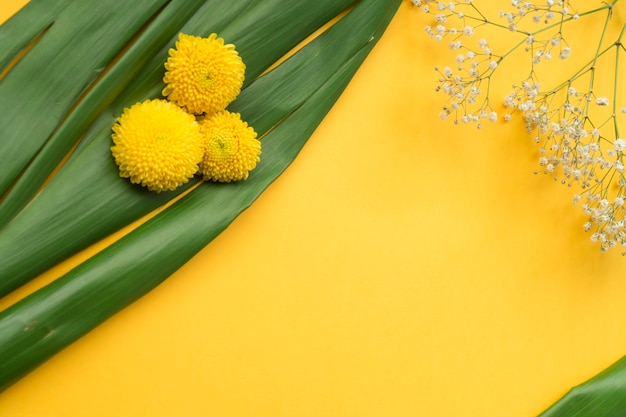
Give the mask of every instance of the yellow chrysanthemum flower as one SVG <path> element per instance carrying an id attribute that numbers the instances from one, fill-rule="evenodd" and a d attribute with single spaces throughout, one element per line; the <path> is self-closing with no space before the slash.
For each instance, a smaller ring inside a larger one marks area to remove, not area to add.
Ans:
<path id="1" fill-rule="evenodd" d="M 163 89 L 162 94 L 191 113 L 198 114 L 206 113 L 210 114 L 221 111 L 236 98 L 240 91 L 244 81 L 245 65 L 232 44 L 224 44 L 224 40 L 215 34 L 211 34 L 208 38 L 202 38 L 181 33 L 174 49 L 169 50 L 169 57 L 165 65 L 166 71 L 163 81 L 168 85 Z"/>
<path id="2" fill-rule="evenodd" d="M 260 160 L 261 144 L 254 129 L 241 119 L 239 114 L 223 111 L 200 122 L 201 133 L 204 137 L 204 156 L 200 166 L 200 171 L 205 179 L 222 182 L 237 181 L 248 178 L 249 171 L 253 169 Z"/>
<path id="3" fill-rule="evenodd" d="M 172 190 L 185 183 L 196 173 L 203 154 L 203 140 L 198 123 L 193 116 L 174 104 L 164 100 L 148 100 L 134 105 L 124 111 L 113 127 L 112 137 L 114 144 L 111 149 L 112 153 L 119 168 L 121 177 L 130 179 L 132 183 L 140 184 L 150 190 L 159 192 L 167 190 Z"/>

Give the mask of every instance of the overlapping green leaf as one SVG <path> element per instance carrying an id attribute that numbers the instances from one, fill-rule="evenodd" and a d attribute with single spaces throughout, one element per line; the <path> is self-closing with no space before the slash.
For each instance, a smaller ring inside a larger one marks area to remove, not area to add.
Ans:
<path id="1" fill-rule="evenodd" d="M 0 357 L 11 359 L 0 363 L 0 389 L 4 389 L 38 364 L 159 284 L 222 231 L 243 210 L 291 163 L 317 125 L 323 118 L 383 31 L 399 5 L 400 0 L 363 0 L 348 16 L 272 72 L 251 84 L 237 105 L 241 111 L 267 128 L 274 126 L 263 139 L 263 160 L 245 182 L 226 184 L 203 184 L 146 223 L 51 284 L 36 292 L 0 314 Z M 267 102 L 287 100 L 294 95 L 305 96 L 282 109 L 274 110 Z M 264 116 L 265 112 L 273 113 L 271 117 Z M 88 152 L 89 143 L 81 153 Z"/>
<path id="2" fill-rule="evenodd" d="M 0 27 L 0 44 L 2 47 L 0 50 L 0 71 L 4 69 L 23 50 L 33 41 L 50 27 L 58 15 L 67 5 L 71 3 L 71 0 L 60 0 L 53 2 L 41 0 L 32 0 L 25 5 L 20 12 L 14 15 Z"/>
<path id="3" fill-rule="evenodd" d="M 167 0 L 140 0 L 129 2 L 120 2 L 116 0 L 101 0 L 97 1 L 72 1 L 59 12 L 51 26 L 42 38 L 15 66 L 0 83 L 0 164 L 2 171 L 0 178 L 0 194 L 4 193 L 53 132 L 59 121 L 71 108 L 81 94 L 136 33 L 164 4 Z M 41 7 L 26 10 L 40 11 Z M 28 19 L 23 24 L 28 28 Z M 11 29 L 19 31 L 19 26 Z"/>
<path id="4" fill-rule="evenodd" d="M 194 0 L 172 0 L 147 27 L 138 38 L 105 73 L 54 132 L 13 185 L 11 190 L 0 203 L 0 227 L 9 222 L 26 204 L 55 168 L 76 143 L 86 130 L 102 112 L 107 111 L 107 123 L 113 116 L 107 108 L 138 74 L 148 61 L 158 54 L 162 54 L 164 47 L 178 31 L 183 24 L 195 13 L 201 4 Z"/>
<path id="5" fill-rule="evenodd" d="M 0 231 L 0 297 L 58 262 L 160 206 L 182 192 L 187 187 L 171 192 L 156 194 L 118 178 L 118 173 L 109 152 L 111 127 L 115 118 L 123 109 L 142 99 L 159 96 L 162 87 L 163 63 L 167 57 L 167 48 L 173 45 L 174 38 L 147 65 L 91 126 L 84 142 L 50 184 L 25 208 Z M 229 42 L 235 43 L 247 66 L 247 79 L 252 80 L 308 35 L 342 11 L 352 1 L 323 0 L 314 3 L 295 0 L 266 0 L 262 2 L 243 0 L 228 3 L 228 8 L 221 0 L 207 1 L 180 30 L 184 32 L 204 36 L 216 31 Z M 41 165 L 51 168 L 50 160 L 62 155 L 61 151 L 77 140 L 84 126 L 81 118 L 70 116 L 60 130 L 73 123 L 66 135 L 59 137 L 52 151 L 46 146 L 42 152 L 42 157 L 33 163 L 33 170 L 25 172 L 24 178 L 6 198 L 3 208 L 12 213 L 32 190 L 35 175 L 41 180 Z M 278 120 L 313 92 L 299 88 L 298 93 L 288 92 L 291 108 L 280 104 L 286 97 L 263 103 L 263 113 L 270 114 L 281 112 Z M 95 86 L 93 95 L 88 96 L 88 112 L 92 113 L 109 100 L 108 85 L 110 79 L 105 77 L 101 81 L 106 87 Z M 243 117 L 262 134 L 269 128 L 257 125 L 254 114 L 246 114 L 242 109 Z M 315 70 L 327 66 L 325 61 L 317 60 L 318 65 L 311 67 L 310 75 L 316 78 Z M 247 95 L 244 88 L 241 99 L 235 101 L 234 110 Z M 81 116 L 86 105 L 77 109 Z M 152 45 L 140 39 L 142 45 Z M 116 66 L 111 71 L 122 72 Z M 118 65 L 126 64 L 123 58 Z"/>
<path id="6" fill-rule="evenodd" d="M 567 394 L 551 407 L 538 417 L 623 417 L 626 413 L 626 356 L 588 381 L 571 389 Z"/>

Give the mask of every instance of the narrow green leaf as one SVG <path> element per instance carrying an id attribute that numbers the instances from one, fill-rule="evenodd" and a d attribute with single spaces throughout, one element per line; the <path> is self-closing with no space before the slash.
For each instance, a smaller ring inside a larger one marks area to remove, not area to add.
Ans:
<path id="1" fill-rule="evenodd" d="M 123 238 L 77 267 L 64 276 L 11 307 L 0 314 L 0 357 L 11 359 L 0 363 L 0 389 L 4 389 L 26 373 L 109 317 L 158 285 L 215 237 L 242 211 L 250 205 L 258 196 L 292 161 L 343 90 L 379 37 L 397 9 L 401 0 L 364 0 L 334 27 L 346 29 L 329 31 L 315 40 L 308 46 L 274 71 L 284 74 L 273 79 L 262 77 L 251 85 L 267 83 L 257 94 L 262 94 L 265 89 L 281 91 L 279 84 L 294 77 L 304 89 L 314 91 L 306 99 L 263 138 L 263 160 L 246 181 L 227 184 L 202 184 L 171 206 Z M 357 46 L 333 72 L 322 78 L 311 80 L 307 66 L 293 64 L 308 58 L 306 51 L 331 52 L 340 43 L 349 42 Z M 171 246 L 172 241 L 185 243 Z"/>
<path id="2" fill-rule="evenodd" d="M 538 417 L 623 417 L 626 413 L 626 356 L 605 370 L 588 381 L 573 388 L 556 403 Z"/>
<path id="3" fill-rule="evenodd" d="M 114 0 L 82 0 L 73 2 L 61 11 L 50 28 L 36 45 L 15 66 L 0 82 L 0 135 L 0 164 L 2 171 L 0 178 L 0 195 L 4 193 L 48 138 L 62 118 L 69 110 L 80 95 L 151 16 L 156 13 L 166 0 L 140 0 L 121 2 Z"/>
<path id="4" fill-rule="evenodd" d="M 163 63 L 167 56 L 165 52 L 156 58 L 138 78 L 139 87 L 129 86 L 92 126 L 84 142 L 54 179 L 8 224 L 0 232 L 0 297 L 6 294 L 62 260 L 155 209 L 178 195 L 188 187 L 183 187 L 177 191 L 155 194 L 119 178 L 118 170 L 110 156 L 111 128 L 116 115 L 136 101 L 160 93 L 162 86 Z M 247 67 L 252 74 L 259 74 L 273 64 L 275 56 L 281 56 L 316 29 L 340 12 L 347 3 L 334 0 L 317 1 L 314 8 L 307 1 L 291 0 L 287 9 L 285 0 L 266 0 L 262 6 L 247 7 L 228 24 L 221 28 L 233 38 L 226 40 L 235 43 L 255 65 Z M 261 135 L 304 101 L 315 90 L 304 84 L 299 88 L 264 97 L 260 100 L 245 90 L 230 108 L 239 112 Z M 358 43 L 333 36 L 338 55 L 326 53 L 321 61 L 312 46 L 301 56 L 310 80 L 322 79 L 337 68 Z M 189 33 L 209 34 L 215 26 L 211 25 L 219 8 L 201 8 L 183 29 Z M 262 20 L 269 19 L 274 24 L 249 27 L 252 14 Z M 268 39 L 268 32 L 278 33 L 281 39 L 270 38 L 271 45 L 260 46 L 259 39 Z M 306 15 L 306 20 L 296 28 L 290 22 Z M 366 28 L 356 27 L 357 34 L 363 32 Z"/>
<path id="5" fill-rule="evenodd" d="M 0 204 L 0 227 L 9 222 L 26 204 L 97 117 L 105 110 L 156 53 L 163 53 L 164 46 L 179 30 L 182 25 L 196 12 L 200 5 L 196 0 L 172 0 L 133 44 L 106 73 L 102 78 L 79 103 L 66 119 L 57 129 L 14 184 L 11 190 Z M 107 121 L 114 116 L 110 115 Z"/>
<path id="6" fill-rule="evenodd" d="M 277 9 L 286 6 L 286 2 L 264 2 L 259 14 L 258 3 L 247 0 L 239 0 L 226 3 L 218 0 L 208 1 L 202 5 L 202 10 L 197 10 L 202 4 L 194 0 L 172 0 L 168 6 L 162 11 L 133 45 L 94 87 L 49 139 L 13 186 L 10 193 L 0 203 L 0 227 L 9 222 L 33 196 L 35 192 L 85 132 L 97 114 L 105 112 L 104 125 L 111 125 L 124 106 L 143 98 L 157 96 L 162 88 L 163 64 L 169 48 L 173 46 L 178 31 L 208 35 L 207 28 L 220 33 L 225 32 L 238 39 L 246 36 L 247 40 L 241 39 L 242 52 L 249 59 L 247 83 L 299 41 L 348 5 L 350 1 L 336 1 L 329 5 L 318 1 L 318 16 L 310 14 L 306 25 L 299 24 L 297 28 L 285 26 L 296 21 L 292 14 L 286 15 L 279 13 Z M 228 32 L 228 25 L 236 16 L 240 21 L 236 27 L 242 27 L 250 22 L 253 16 L 258 19 L 271 20 L 273 25 L 281 25 L 282 31 L 272 30 L 271 48 L 262 47 L 258 40 L 265 41 L 268 29 L 251 30 L 243 33 L 237 29 Z M 121 92 L 138 73 L 129 90 Z M 196 15 L 183 28 L 183 24 L 192 14 Z M 123 93 L 111 107 L 111 102 L 119 93 Z M 146 57 L 154 57 L 148 65 L 145 61 Z M 301 4 L 294 12 L 303 12 Z M 276 16 L 285 16 L 278 20 Z"/>
<path id="7" fill-rule="evenodd" d="M 72 2 L 69 0 L 57 1 L 53 2 L 42 0 L 32 0 L 25 5 L 21 10 L 0 26 L 0 44 L 2 47 L 0 50 L 0 71 L 3 71 L 9 63 L 40 34 L 44 32 L 54 21 L 62 9 Z"/>

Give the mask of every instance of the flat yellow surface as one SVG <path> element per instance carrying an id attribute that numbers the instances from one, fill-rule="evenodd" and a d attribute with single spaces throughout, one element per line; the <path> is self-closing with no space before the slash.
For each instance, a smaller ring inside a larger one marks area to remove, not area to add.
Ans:
<path id="1" fill-rule="evenodd" d="M 626 354 L 626 261 L 617 251 L 602 255 L 582 230 L 583 215 L 571 203 L 571 191 L 542 175 L 532 175 L 537 166 L 536 148 L 519 124 L 494 124 L 479 132 L 474 126 L 456 126 L 438 119 L 441 97 L 433 92 L 437 76 L 432 67 L 444 49 L 423 35 L 424 17 L 406 1 L 346 91 L 290 168 L 226 231 L 161 286 L 77 342 L 0 395 L 0 417 L 181 416 L 294 417 L 534 416 L 558 399 L 568 388 L 589 378 Z M 0 0 L 2 21 L 25 2 Z"/>

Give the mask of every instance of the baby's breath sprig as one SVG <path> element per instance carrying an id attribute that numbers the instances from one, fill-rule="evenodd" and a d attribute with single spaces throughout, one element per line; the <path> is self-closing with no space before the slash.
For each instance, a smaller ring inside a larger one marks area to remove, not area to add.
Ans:
<path id="1" fill-rule="evenodd" d="M 522 116 L 527 130 L 539 147 L 539 172 L 550 175 L 557 181 L 575 189 L 574 204 L 580 203 L 589 220 L 582 227 L 591 234 L 591 240 L 599 243 L 602 251 L 617 246 L 626 247 L 626 179 L 624 172 L 626 140 L 620 136 L 620 126 L 626 118 L 626 104 L 619 76 L 625 48 L 623 41 L 626 25 L 617 8 L 619 1 L 557 0 L 529 1 L 511 0 L 509 8 L 497 11 L 488 1 L 470 0 L 444 2 L 435 0 L 412 0 L 413 4 L 432 18 L 425 28 L 426 33 L 437 42 L 445 42 L 456 53 L 455 64 L 436 68 L 440 77 L 436 90 L 446 93 L 447 98 L 440 115 L 444 119 L 453 118 L 454 122 L 475 123 L 480 129 L 485 121 L 509 120 L 515 115 Z M 604 15 L 604 22 L 597 25 L 598 31 L 585 36 L 597 36 L 596 47 L 576 49 L 576 63 L 570 63 L 575 43 L 576 22 L 584 18 Z M 490 90 L 495 72 L 518 80 L 504 99 L 504 115 L 499 115 Z M 500 71 L 502 62 L 513 53 L 527 54 L 527 66 Z M 560 80 L 547 82 L 552 87 L 544 88 L 541 83 L 555 73 L 564 75 Z M 490 41 L 502 29 L 510 34 Z M 554 68 L 566 59 L 568 64 Z"/>

